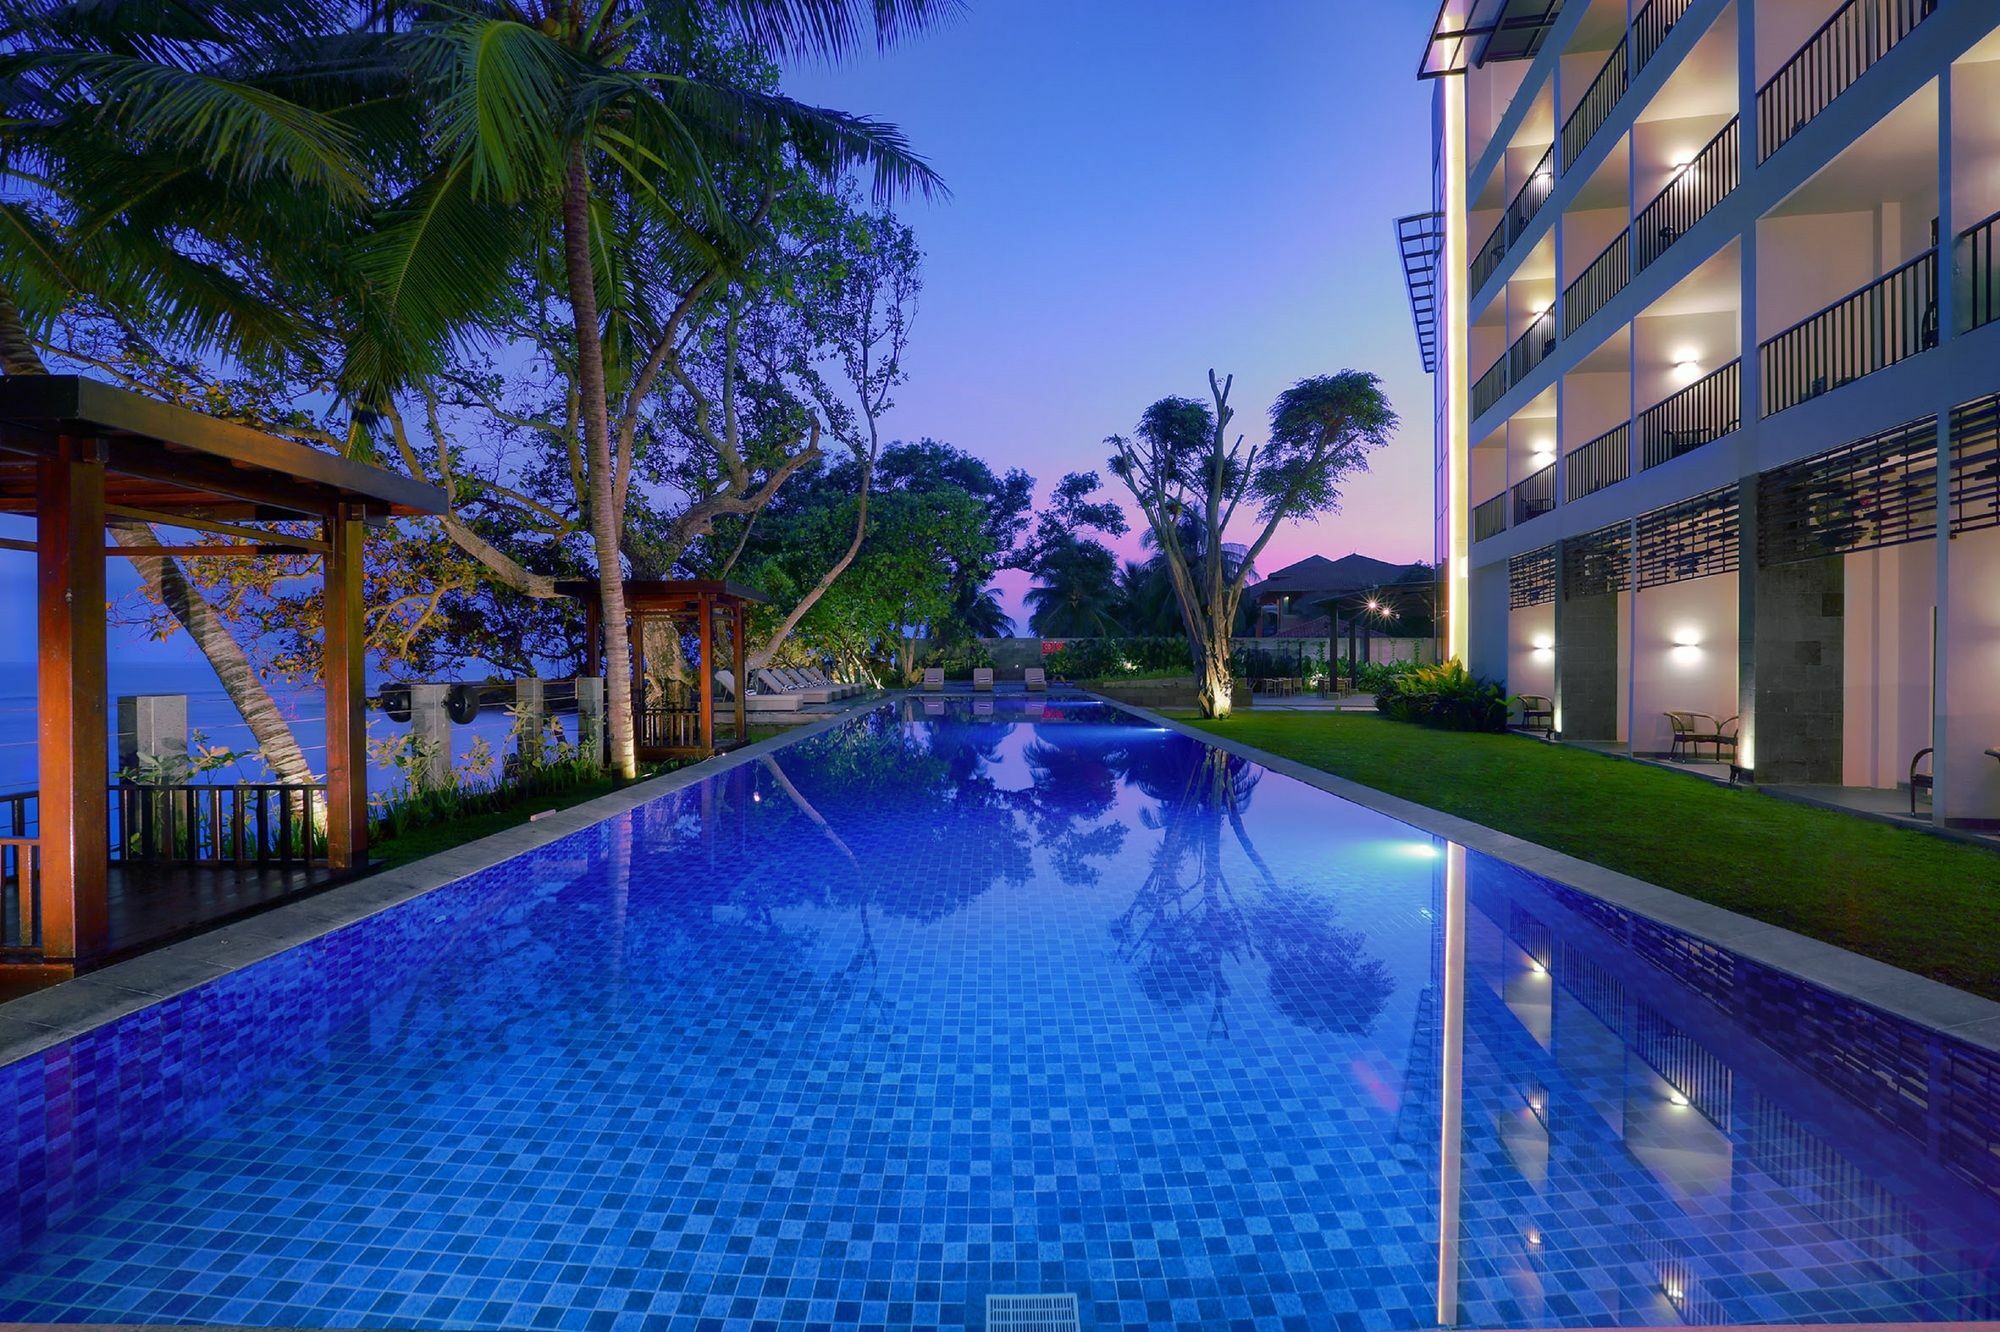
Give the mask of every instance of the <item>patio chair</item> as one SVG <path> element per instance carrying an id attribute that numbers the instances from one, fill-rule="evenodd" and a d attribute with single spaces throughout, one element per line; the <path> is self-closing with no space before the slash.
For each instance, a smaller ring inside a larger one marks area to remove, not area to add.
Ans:
<path id="1" fill-rule="evenodd" d="M 1670 711 L 1666 714 L 1672 734 L 1669 758 L 1675 761 L 1687 761 L 1690 750 L 1697 760 L 1703 743 L 1712 746 L 1715 758 L 1720 761 L 1726 748 L 1733 762 L 1737 745 L 1739 718 L 1734 716 L 1721 721 L 1706 713 L 1683 711 Z"/>
<path id="2" fill-rule="evenodd" d="M 1522 715 L 1520 729 L 1527 731 L 1535 731 L 1553 736 L 1553 700 L 1547 696 L 1524 694 L 1520 696 Z"/>
<path id="3" fill-rule="evenodd" d="M 1040 667 L 1031 667 L 1024 670 L 1024 688 L 1030 692 L 1045 692 L 1047 688 L 1045 669 Z"/>
<path id="4" fill-rule="evenodd" d="M 1917 798 L 1919 790 L 1929 793 L 1934 792 L 1934 773 L 1930 771 L 1919 771 L 1919 767 L 1935 757 L 1933 747 L 1924 747 L 1911 760 L 1909 771 L 1910 810 L 1913 817 L 1918 814 Z"/>
<path id="5" fill-rule="evenodd" d="M 938 667 L 929 667 L 924 669 L 922 680 L 922 688 L 924 692 L 943 692 L 945 688 L 945 674 L 943 669 Z"/>
<path id="6" fill-rule="evenodd" d="M 975 692 L 992 692 L 994 685 L 994 672 L 992 668 L 975 668 L 973 672 L 973 688 Z"/>
<path id="7" fill-rule="evenodd" d="M 834 690 L 836 698 L 850 697 L 863 692 L 863 686 L 855 683 L 834 680 L 817 666 L 792 670 L 791 675 L 808 687 L 824 688 Z"/>
<path id="8" fill-rule="evenodd" d="M 824 704 L 833 701 L 834 695 L 832 690 L 799 687 L 776 670 L 769 668 L 757 670 L 754 677 L 761 688 L 775 694 L 789 695 L 807 703 Z"/>

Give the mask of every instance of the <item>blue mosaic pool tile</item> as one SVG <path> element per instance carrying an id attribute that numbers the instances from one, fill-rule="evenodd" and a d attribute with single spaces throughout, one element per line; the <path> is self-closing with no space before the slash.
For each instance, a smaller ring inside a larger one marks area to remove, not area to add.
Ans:
<path id="1" fill-rule="evenodd" d="M 1462 1028 L 1448 1031 L 1441 971 L 1451 886 L 1434 839 L 1098 706 L 1051 703 L 1039 711 L 884 710 L 0 1070 L 0 1318 L 560 1329 L 980 1326 L 988 1293 L 1075 1292 L 1086 1327 L 1413 1328 L 1436 1325 L 1440 1240 L 1455 1245 L 1453 1321 L 1464 1326 L 1964 1318 L 1993 1311 L 1996 1203 L 1978 1154 L 1995 1124 L 1992 1061 L 1933 1035 L 1862 1019 L 1725 954 L 1505 865 L 1468 859 Z M 1927 1052 L 1917 1120 L 1846 1080 L 1836 1061 L 1875 1080 Z M 1448 1095 L 1461 1105 L 1460 1189 L 1441 1198 L 1439 1117 Z M 1784 1071 L 1761 1037 L 1794 1020 L 1826 1046 Z M 1442 1074 L 1448 1035 L 1464 1058 L 1460 1082 Z"/>

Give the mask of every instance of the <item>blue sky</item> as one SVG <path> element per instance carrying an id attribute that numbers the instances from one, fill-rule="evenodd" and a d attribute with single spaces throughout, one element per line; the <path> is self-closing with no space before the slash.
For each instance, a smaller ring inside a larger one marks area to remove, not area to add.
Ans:
<path id="1" fill-rule="evenodd" d="M 1306 554 L 1360 551 L 1398 561 L 1426 557 L 1430 543 L 1429 383 L 1418 362 L 1393 241 L 1393 218 L 1428 204 L 1428 91 L 1413 75 L 1432 7 L 1417 0 L 1195 3 L 1190 0 L 976 0 L 960 20 L 887 53 L 788 73 L 791 94 L 897 123 L 946 179 L 951 198 L 904 207 L 926 252 L 925 287 L 897 408 L 885 424 L 892 437 L 946 439 L 1002 467 L 1023 466 L 1049 487 L 1065 470 L 1102 469 L 1104 435 L 1129 431 L 1144 406 L 1167 393 L 1203 396 L 1208 368 L 1235 373 L 1238 424 L 1255 438 L 1272 397 L 1299 377 L 1351 367 L 1377 371 L 1406 423 L 1399 437 L 1349 489 L 1341 515 L 1281 531 L 1261 565 L 1267 572 Z M 0 618 L 32 624 L 33 559 L 21 554 L 0 565 Z M 113 661 L 191 658 L 185 643 L 148 644 L 114 628 Z M 1003 601 L 1025 632 L 1019 575 L 1003 580 Z M 131 588 L 129 568 L 113 560 L 113 593 Z"/>

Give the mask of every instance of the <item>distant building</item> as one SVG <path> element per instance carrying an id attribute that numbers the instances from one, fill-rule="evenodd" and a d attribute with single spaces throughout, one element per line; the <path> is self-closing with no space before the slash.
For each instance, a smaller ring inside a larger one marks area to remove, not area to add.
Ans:
<path id="1" fill-rule="evenodd" d="M 1259 638 L 1313 638 L 1344 637 L 1349 633 L 1350 612 L 1362 606 L 1359 596 L 1373 589 L 1396 589 L 1395 602 L 1411 601 L 1398 613 L 1428 623 L 1432 571 L 1424 564 L 1396 564 L 1352 552 L 1334 561 L 1315 554 L 1285 567 L 1245 590 L 1255 609 L 1250 633 Z M 1390 627 L 1384 622 L 1373 625 L 1378 633 Z"/>

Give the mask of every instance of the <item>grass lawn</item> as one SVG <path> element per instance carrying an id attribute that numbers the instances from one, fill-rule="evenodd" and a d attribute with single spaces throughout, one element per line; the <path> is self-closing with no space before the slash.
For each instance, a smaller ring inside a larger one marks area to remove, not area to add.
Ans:
<path id="1" fill-rule="evenodd" d="M 1193 725 L 1767 922 L 1796 931 L 1992 998 L 2000 999 L 2000 854 L 1916 832 L 1716 785 L 1684 774 L 1515 736 L 1442 732 L 1368 715 L 1239 712 L 1227 720 Z"/>

